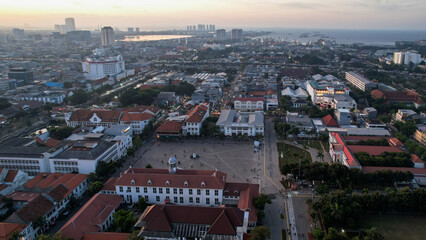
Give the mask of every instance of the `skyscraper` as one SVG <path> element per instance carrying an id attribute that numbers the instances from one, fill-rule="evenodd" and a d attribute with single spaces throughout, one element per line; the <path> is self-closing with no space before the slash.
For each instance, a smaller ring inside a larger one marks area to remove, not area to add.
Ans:
<path id="1" fill-rule="evenodd" d="M 134 32 L 134 28 L 133 27 L 129 27 L 128 30 L 129 33 L 133 33 Z"/>
<path id="2" fill-rule="evenodd" d="M 243 31 L 242 29 L 232 29 L 231 34 L 231 40 L 234 41 L 242 41 Z"/>
<path id="3" fill-rule="evenodd" d="M 140 28 L 138 27 L 135 28 L 136 33 L 139 33 L 140 32 Z"/>
<path id="4" fill-rule="evenodd" d="M 105 27 L 104 26 L 101 30 L 101 42 L 102 46 L 107 46 L 114 45 L 115 43 L 115 37 L 113 28 L 109 26 Z"/>
<path id="5" fill-rule="evenodd" d="M 218 41 L 225 41 L 226 39 L 226 30 L 224 29 L 218 29 L 216 32 L 216 37 Z"/>
<path id="6" fill-rule="evenodd" d="M 74 31 L 76 30 L 74 18 L 68 17 L 70 18 L 66 18 L 65 21 L 66 30 L 69 31 Z"/>

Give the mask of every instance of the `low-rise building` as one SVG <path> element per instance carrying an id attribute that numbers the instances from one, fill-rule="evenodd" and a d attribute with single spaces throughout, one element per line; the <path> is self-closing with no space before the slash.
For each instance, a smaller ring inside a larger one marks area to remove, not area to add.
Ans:
<path id="1" fill-rule="evenodd" d="M 334 111 L 337 119 L 337 121 L 340 126 L 346 125 L 350 125 L 351 123 L 352 117 L 350 111 L 347 109 L 338 109 Z"/>
<path id="2" fill-rule="evenodd" d="M 237 112 L 234 110 L 222 110 L 222 111 L 216 125 L 220 127 L 220 131 L 227 136 L 239 135 L 254 136 L 258 134 L 264 136 L 264 117 L 263 112 Z"/>
<path id="3" fill-rule="evenodd" d="M 363 91 L 368 91 L 372 89 L 377 87 L 377 84 L 369 80 L 363 76 L 357 73 L 353 72 L 346 72 L 345 75 L 346 80 L 348 81 L 359 89 Z"/>
<path id="4" fill-rule="evenodd" d="M 209 117 L 209 109 L 208 105 L 197 105 L 197 106 L 191 109 L 187 114 L 188 118 L 184 121 L 182 127 L 182 131 L 183 135 L 194 135 L 199 136 L 202 125 L 205 119 Z"/>
<path id="5" fill-rule="evenodd" d="M 398 109 L 398 111 L 395 115 L 395 120 L 397 121 L 401 121 L 405 122 L 407 120 L 417 119 L 419 116 L 416 112 L 410 109 Z"/>
<path id="6" fill-rule="evenodd" d="M 421 144 L 424 146 L 426 146 L 426 125 L 421 125 L 423 126 L 418 126 L 418 127 L 415 132 L 413 136 L 415 140 L 416 140 Z"/>
<path id="7" fill-rule="evenodd" d="M 234 101 L 234 108 L 235 110 L 244 111 L 263 111 L 264 109 L 264 99 L 260 97 L 236 97 Z"/>
<path id="8" fill-rule="evenodd" d="M 5 168 L 0 168 L 0 195 L 5 196 L 9 194 L 14 191 L 21 186 L 26 182 L 27 182 L 29 178 L 28 174 L 22 171 L 18 170 L 9 170 Z"/>
<path id="9" fill-rule="evenodd" d="M 65 238 L 69 237 L 75 240 L 79 240 L 83 239 L 84 234 L 87 233 L 107 231 L 113 223 L 114 219 L 113 215 L 123 200 L 122 197 L 115 195 L 100 194 L 96 194 L 58 231 Z"/>

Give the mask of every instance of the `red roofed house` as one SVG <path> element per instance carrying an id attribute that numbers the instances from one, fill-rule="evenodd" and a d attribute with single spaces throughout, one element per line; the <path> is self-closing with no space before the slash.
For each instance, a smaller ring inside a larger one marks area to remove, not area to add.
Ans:
<path id="1" fill-rule="evenodd" d="M 109 127 L 118 124 L 120 119 L 122 115 L 122 111 L 102 110 L 77 110 L 73 112 L 69 117 L 65 117 L 67 125 L 71 127 L 80 126 L 98 126 Z"/>
<path id="2" fill-rule="evenodd" d="M 189 206 L 181 206 L 170 204 L 155 204 L 146 209 L 137 222 L 135 226 L 142 228 L 138 236 L 147 239 L 242 239 L 243 234 L 247 232 L 247 213 L 237 208 L 229 207 L 211 207 Z"/>
<path id="3" fill-rule="evenodd" d="M 12 235 L 14 232 L 21 233 L 27 226 L 22 224 L 12 223 L 8 223 L 0 222 L 0 240 L 9 240 Z"/>
<path id="4" fill-rule="evenodd" d="M 411 154 L 410 157 L 411 155 L 411 159 L 414 164 L 414 168 L 424 168 L 424 161 L 423 161 L 415 154 Z"/>
<path id="5" fill-rule="evenodd" d="M 184 122 L 182 126 L 182 131 L 184 135 L 195 135 L 199 136 L 200 134 L 201 127 L 204 120 L 209 117 L 209 109 L 208 105 L 197 105 L 197 106 L 191 109 L 187 114 L 188 117 Z"/>
<path id="6" fill-rule="evenodd" d="M 100 232 L 105 231 L 110 227 L 113 222 L 113 214 L 122 202 L 123 198 L 119 196 L 115 195 L 100 194 L 98 193 L 91 198 L 59 231 L 63 238 L 69 237 L 75 240 L 79 240 L 83 239 L 84 234 L 87 233 Z"/>
<path id="7" fill-rule="evenodd" d="M 28 181 L 29 177 L 28 173 L 18 170 L 11 170 L 4 168 L 0 168 L 0 185 L 2 186 L 0 189 L 0 195 L 1 195 L 5 196 L 11 193 L 16 189 L 21 186 L 26 182 Z"/>
<path id="8" fill-rule="evenodd" d="M 332 116 L 330 114 L 322 118 L 322 120 L 325 126 L 330 127 L 339 127 L 338 123 L 334 120 Z"/>
<path id="9" fill-rule="evenodd" d="M 85 232 L 87 233 L 83 233 L 83 237 L 82 240 L 127 240 L 130 234 L 128 233 L 107 232 L 90 232 L 92 233 Z"/>
<path id="10" fill-rule="evenodd" d="M 163 124 L 159 127 L 156 130 L 157 138 L 177 138 L 181 137 L 182 131 L 182 123 L 177 121 L 167 121 L 167 122 Z"/>
<path id="11" fill-rule="evenodd" d="M 235 110 L 246 111 L 263 111 L 264 107 L 264 101 L 263 97 L 236 97 L 234 101 L 234 108 Z"/>
<path id="12" fill-rule="evenodd" d="M 419 106 L 424 106 L 424 102 L 419 95 L 415 92 L 410 90 L 402 91 L 381 91 L 377 89 L 376 89 L 371 92 L 372 99 L 376 99 L 383 98 L 386 102 L 391 103 L 391 102 L 406 103 L 413 103 L 417 109 Z"/>
<path id="13" fill-rule="evenodd" d="M 157 116 L 161 113 L 161 109 L 156 107 L 140 105 L 123 111 L 123 113 L 120 120 L 120 124 L 131 125 L 133 130 L 134 134 L 141 134 L 146 125 L 156 116 Z"/>

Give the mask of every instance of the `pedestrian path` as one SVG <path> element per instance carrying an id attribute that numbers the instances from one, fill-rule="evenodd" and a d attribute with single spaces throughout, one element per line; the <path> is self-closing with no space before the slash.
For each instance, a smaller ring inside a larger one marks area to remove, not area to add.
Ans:
<path id="1" fill-rule="evenodd" d="M 292 201 L 292 197 L 291 195 L 287 195 L 288 197 L 287 203 L 288 207 L 288 212 L 290 223 L 290 231 L 291 239 L 294 240 L 298 240 L 298 235 L 296 226 L 296 222 L 293 205 Z"/>

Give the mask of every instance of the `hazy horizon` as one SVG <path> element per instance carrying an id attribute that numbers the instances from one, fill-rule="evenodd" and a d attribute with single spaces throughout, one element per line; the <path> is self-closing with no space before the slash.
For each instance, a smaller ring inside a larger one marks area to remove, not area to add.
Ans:
<path id="1" fill-rule="evenodd" d="M 128 0 L 117 1 L 109 0 L 96 1 L 66 0 L 55 1 L 43 0 L 34 1 L 30 0 L 17 0 L 3 3 L 0 12 L 0 27 L 5 28 L 18 27 L 28 29 L 48 30 L 53 28 L 54 24 L 64 24 L 65 17 L 74 17 L 77 29 L 96 29 L 99 25 L 117 27 L 124 30 L 128 27 L 138 27 L 142 30 L 185 29 L 186 25 L 211 24 L 224 28 L 236 27 L 247 28 L 291 28 L 322 29 L 405 30 L 426 30 L 426 14 L 426 0 L 408 0 L 404 1 L 392 0 L 350 0 L 346 1 L 332 0 L 324 0 L 320 2 L 313 0 L 272 0 L 263 2 L 256 0 L 232 0 L 232 2 L 224 0 L 200 0 L 196 1 L 186 0 L 177 1 L 169 0 L 148 0 L 144 1 Z"/>

